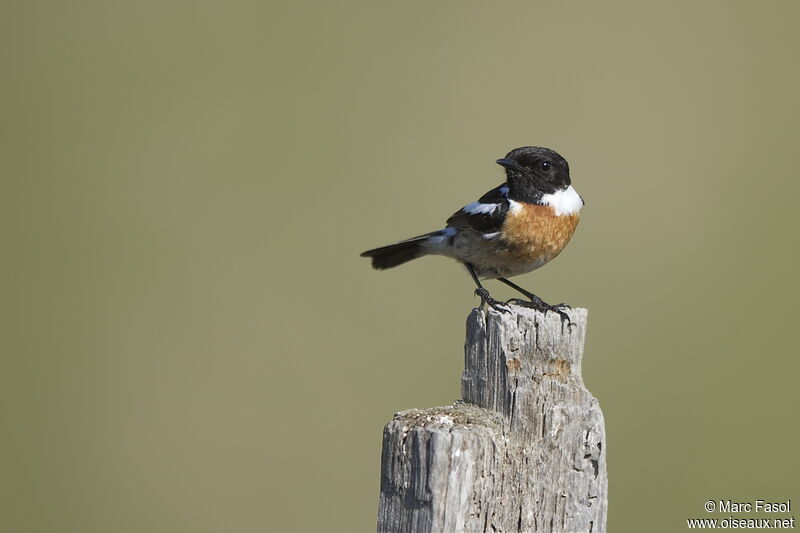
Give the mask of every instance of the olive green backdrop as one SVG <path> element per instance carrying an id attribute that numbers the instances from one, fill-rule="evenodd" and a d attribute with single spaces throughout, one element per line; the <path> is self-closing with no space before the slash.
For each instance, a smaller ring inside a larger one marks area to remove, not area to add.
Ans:
<path id="1" fill-rule="evenodd" d="M 683 531 L 707 499 L 798 499 L 798 236 L 798 8 L 795 2 L 574 3 L 396 2 L 333 3 L 205 2 L 5 2 L 0 19 L 2 120 L 0 124 L 2 271 L 0 530 L 12 532 L 146 532 L 369 531 L 376 519 L 382 425 L 399 409 L 447 404 L 458 398 L 465 318 L 476 303 L 470 278 L 453 262 L 431 257 L 388 272 L 374 272 L 359 251 L 440 227 L 449 214 L 503 180 L 495 159 L 518 146 L 534 144 L 555 148 L 567 158 L 587 208 L 572 243 L 553 264 L 516 280 L 545 298 L 591 309 L 583 377 L 606 411 L 610 489 L 609 531 Z M 512 293 L 489 282 L 500 298 Z"/>

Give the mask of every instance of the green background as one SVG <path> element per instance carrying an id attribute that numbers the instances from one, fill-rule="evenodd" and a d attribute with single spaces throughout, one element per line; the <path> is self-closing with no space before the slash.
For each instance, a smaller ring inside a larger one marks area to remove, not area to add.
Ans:
<path id="1" fill-rule="evenodd" d="M 707 499 L 800 499 L 798 440 L 798 217 L 798 4 L 794 2 L 563 3 L 409 2 L 322 3 L 216 2 L 5 2 L 0 19 L 2 120 L 0 124 L 2 271 L 0 531 L 73 532 L 369 531 L 376 524 L 381 429 L 396 410 L 448 404 L 459 397 L 465 317 L 476 303 L 470 278 L 454 262 L 428 258 L 389 272 L 374 272 L 359 251 L 441 227 L 446 216 L 503 180 L 495 159 L 519 145 L 554 147 L 570 161 L 574 186 L 588 202 L 574 239 L 557 261 L 516 281 L 545 298 L 591 309 L 583 376 L 607 415 L 610 531 L 684 531 L 687 517 L 720 517 L 701 509 Z M 511 297 L 509 289 L 488 282 L 497 297 Z"/>

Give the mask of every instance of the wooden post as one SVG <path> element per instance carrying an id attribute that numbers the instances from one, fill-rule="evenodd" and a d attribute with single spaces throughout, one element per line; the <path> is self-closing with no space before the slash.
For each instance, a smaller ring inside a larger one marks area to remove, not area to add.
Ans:
<path id="1" fill-rule="evenodd" d="M 604 420 L 598 402 L 584 386 L 581 375 L 581 361 L 587 321 L 586 309 L 572 309 L 569 313 L 576 326 L 562 328 L 560 317 L 514 306 L 510 314 L 474 309 L 468 317 L 462 390 L 463 401 L 447 407 L 408 410 L 396 414 L 384 429 L 378 523 L 379 533 L 466 532 L 579 532 L 606 533 L 607 487 Z"/>

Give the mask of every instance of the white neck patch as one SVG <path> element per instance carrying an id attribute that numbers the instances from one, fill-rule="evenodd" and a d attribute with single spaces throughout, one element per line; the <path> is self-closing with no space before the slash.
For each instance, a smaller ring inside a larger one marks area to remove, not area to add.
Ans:
<path id="1" fill-rule="evenodd" d="M 541 201 L 543 205 L 547 205 L 553 207 L 557 216 L 566 215 L 570 215 L 578 213 L 584 204 L 580 196 L 571 185 L 566 189 L 550 194 L 546 194 L 542 196 Z"/>

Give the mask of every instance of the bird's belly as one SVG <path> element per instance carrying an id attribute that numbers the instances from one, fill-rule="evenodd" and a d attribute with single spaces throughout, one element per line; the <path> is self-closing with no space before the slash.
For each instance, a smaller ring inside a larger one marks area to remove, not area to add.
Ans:
<path id="1" fill-rule="evenodd" d="M 492 279 L 500 277 L 507 278 L 527 273 L 541 267 L 555 257 L 555 255 L 546 255 L 532 256 L 527 260 L 523 261 L 517 258 L 511 261 L 504 259 L 509 250 L 500 248 L 494 253 L 482 255 L 473 255 L 470 262 L 475 266 L 478 276 L 483 279 Z"/>

